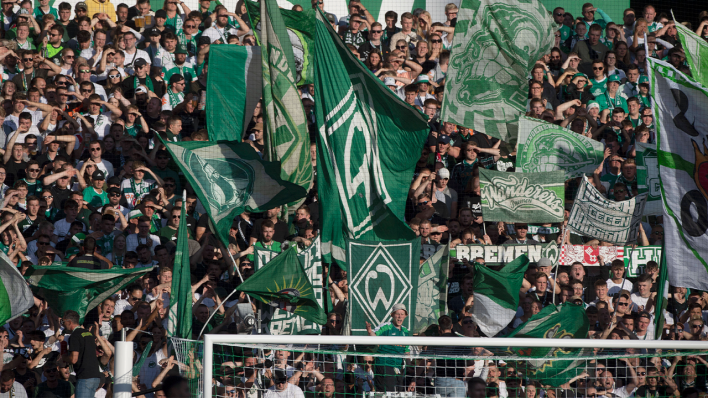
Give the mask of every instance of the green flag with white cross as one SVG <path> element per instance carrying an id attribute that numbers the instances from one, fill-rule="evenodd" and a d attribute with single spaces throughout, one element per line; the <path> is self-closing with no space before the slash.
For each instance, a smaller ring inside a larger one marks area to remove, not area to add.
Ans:
<path id="1" fill-rule="evenodd" d="M 697 35 L 692 31 L 681 24 L 679 23 L 673 25 L 676 27 L 678 36 L 683 47 L 688 65 L 691 72 L 691 77 L 704 87 L 708 87 L 708 43 L 701 37 Z"/>
<path id="2" fill-rule="evenodd" d="M 345 238 L 384 241 L 410 240 L 416 238 L 403 219 L 406 200 L 415 165 L 420 156 L 420 149 L 429 132 L 426 117 L 405 103 L 368 70 L 349 50 L 322 14 L 318 13 L 314 63 L 315 71 L 315 112 L 318 130 L 317 139 L 317 173 L 323 261 L 331 263 L 332 257 L 346 270 Z"/>
<path id="3" fill-rule="evenodd" d="M 275 0 L 261 0 L 260 5 L 261 16 L 260 27 L 260 40 L 262 51 L 263 110 L 265 114 L 264 149 L 264 159 L 272 161 L 281 161 L 281 175 L 283 179 L 308 190 L 312 183 L 313 172 L 311 162 L 309 133 L 300 94 L 296 85 L 296 68 L 292 45 L 280 10 Z"/>
<path id="4" fill-rule="evenodd" d="M 300 199 L 306 196 L 306 189 L 282 179 L 280 163 L 264 161 L 250 144 L 223 141 L 215 142 L 174 142 L 162 141 L 194 190 L 205 209 L 217 236 L 226 246 L 229 242 L 229 232 L 234 218 L 245 210 L 253 212 L 262 212 Z"/>
<path id="5" fill-rule="evenodd" d="M 461 0 L 446 80 L 441 120 L 476 130 L 506 141 L 516 138 L 519 116 L 525 112 L 528 95 L 528 76 L 536 61 L 544 54 L 549 53 L 554 44 L 554 23 L 550 14 L 539 0 L 527 0 L 511 2 L 504 0 Z"/>

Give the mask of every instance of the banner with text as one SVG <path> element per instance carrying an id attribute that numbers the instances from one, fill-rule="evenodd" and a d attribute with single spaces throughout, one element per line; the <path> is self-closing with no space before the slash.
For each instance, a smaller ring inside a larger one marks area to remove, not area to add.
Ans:
<path id="1" fill-rule="evenodd" d="M 568 226 L 570 232 L 616 244 L 622 244 L 636 240 L 639 226 L 648 194 L 641 194 L 631 199 L 619 202 L 609 200 L 584 178 L 579 189 L 569 217 Z"/>
<path id="2" fill-rule="evenodd" d="M 565 181 L 564 172 L 560 171 L 537 173 L 510 173 L 479 169 L 482 203 L 482 211 L 485 221 L 495 221 L 529 223 L 547 223 L 562 222 L 564 217 L 565 191 Z"/>
<path id="3" fill-rule="evenodd" d="M 553 241 L 545 245 L 502 245 L 498 246 L 492 245 L 457 245 L 454 250 L 451 250 L 451 257 L 472 262 L 477 258 L 483 258 L 486 265 L 492 266 L 505 264 L 511 262 L 523 254 L 527 255 L 531 263 L 535 263 L 544 257 L 550 259 L 553 265 L 559 262 L 560 254 L 558 245 Z"/>
<path id="4" fill-rule="evenodd" d="M 636 142 L 636 161 L 638 193 L 647 193 L 647 199 L 643 215 L 662 215 L 663 211 L 661 196 L 658 161 L 656 146 L 655 144 L 648 144 Z"/>
<path id="5" fill-rule="evenodd" d="M 580 262 L 585 266 L 600 266 L 609 264 L 616 259 L 620 259 L 624 261 L 627 270 L 626 277 L 637 277 L 642 274 L 647 263 L 650 261 L 660 262 L 661 252 L 661 246 L 649 246 L 633 248 L 630 246 L 601 246 L 597 247 L 578 245 L 564 245 L 560 251 L 560 257 L 559 264 L 569 266 L 576 262 Z M 600 256 L 602 260 L 605 264 L 600 264 Z"/>

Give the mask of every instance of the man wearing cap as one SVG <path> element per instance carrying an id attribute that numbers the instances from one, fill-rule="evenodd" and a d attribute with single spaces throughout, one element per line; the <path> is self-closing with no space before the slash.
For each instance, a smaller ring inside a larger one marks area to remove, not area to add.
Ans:
<path id="1" fill-rule="evenodd" d="M 109 202 L 105 206 L 98 210 L 98 212 L 102 213 L 108 208 L 112 209 L 116 212 L 120 212 L 127 217 L 130 211 L 129 209 L 119 204 L 122 196 L 120 189 L 114 186 L 108 189 L 107 192 Z M 116 226 L 120 228 L 120 221 L 116 221 Z M 112 179 L 117 179 L 117 177 L 112 177 L 109 181 L 109 186 Z"/>
<path id="2" fill-rule="evenodd" d="M 403 99 L 405 98 L 405 86 L 400 86 L 400 88 L 397 84 L 398 79 L 395 77 L 388 76 L 383 78 L 383 83 L 400 98 Z"/>
<path id="3" fill-rule="evenodd" d="M 100 170 L 95 170 L 91 176 L 90 186 L 87 186 L 83 191 L 83 200 L 89 209 L 94 210 L 103 206 L 109 203 L 107 194 L 103 189 L 105 182 L 105 174 Z"/>
<path id="4" fill-rule="evenodd" d="M 304 394 L 301 388 L 293 384 L 288 382 L 286 370 L 278 368 L 273 369 L 273 386 L 269 387 L 264 396 L 264 398 L 304 398 Z"/>
<path id="5" fill-rule="evenodd" d="M 46 392 L 52 393 L 57 397 L 72 397 L 75 393 L 75 389 L 72 383 L 60 379 L 58 367 L 56 361 L 50 361 L 43 366 L 43 374 L 47 381 L 41 383 L 36 386 L 34 394 L 37 396 L 45 396 Z"/>
<path id="6" fill-rule="evenodd" d="M 216 19 L 215 25 L 211 26 L 202 33 L 202 37 L 207 37 L 210 39 L 210 43 L 215 44 L 226 44 L 228 41 L 228 37 L 232 35 L 238 35 L 238 30 L 228 23 L 229 13 L 225 7 L 221 6 L 217 6 L 217 9 L 215 9 Z"/>
<path id="7" fill-rule="evenodd" d="M 151 60 L 147 52 L 136 48 L 138 41 L 137 37 L 133 31 L 128 31 L 123 36 L 125 60 L 124 65 L 127 73 L 131 75 L 135 73 L 135 62 L 139 59 L 143 59 L 147 64 L 151 64 Z M 124 95 L 125 97 L 125 90 Z"/>
<path id="8" fill-rule="evenodd" d="M 184 102 L 185 95 L 184 91 L 186 82 L 184 77 L 179 74 L 173 74 L 170 78 L 169 85 L 165 94 L 162 98 L 162 110 L 172 110 L 179 105 Z"/>
<path id="9" fill-rule="evenodd" d="M 123 81 L 122 85 L 124 92 L 123 96 L 127 99 L 131 99 L 135 97 L 136 91 L 139 87 L 144 87 L 158 97 L 162 99 L 163 93 L 162 84 L 161 84 L 149 76 L 150 64 L 142 58 L 138 58 L 134 63 L 135 75 Z"/>
<path id="10" fill-rule="evenodd" d="M 619 91 L 621 80 L 619 75 L 613 74 L 607 80 L 607 91 L 596 97 L 596 100 L 599 106 L 600 112 L 607 110 L 610 112 L 617 107 L 622 108 L 625 112 L 628 112 L 628 108 L 627 101 L 623 97 Z"/>
<path id="11" fill-rule="evenodd" d="M 457 214 L 458 195 L 456 191 L 448 186 L 448 184 L 450 177 L 450 171 L 446 168 L 440 168 L 437 172 L 433 188 L 433 192 L 438 202 L 444 203 L 448 209 L 448 214 L 453 215 Z"/>
<path id="12" fill-rule="evenodd" d="M 92 19 L 95 14 L 105 14 L 111 21 L 116 22 L 116 12 L 114 4 L 112 4 L 110 0 L 86 0 L 88 16 Z"/>
<path id="13" fill-rule="evenodd" d="M 183 77 L 186 83 L 184 90 L 185 94 L 189 93 L 190 83 L 196 81 L 198 77 L 192 62 L 188 62 L 187 59 L 189 54 L 186 48 L 183 44 L 178 44 L 174 52 L 174 58 L 173 67 L 168 69 L 169 68 L 163 66 L 162 72 L 162 76 L 164 80 L 169 82 L 173 75 L 177 74 Z M 194 24 L 194 21 L 190 22 Z"/>
<path id="14" fill-rule="evenodd" d="M 449 170 L 455 166 L 456 162 L 455 158 L 448 153 L 450 149 L 451 141 L 451 137 L 443 134 L 439 134 L 437 140 L 437 150 L 433 153 L 431 153 L 428 160 L 428 164 L 431 168 L 435 167 L 436 163 L 440 163 Z"/>
<path id="15" fill-rule="evenodd" d="M 376 357 L 375 368 L 375 376 L 374 380 L 377 391 L 383 391 L 394 392 L 404 384 L 405 369 L 403 369 L 403 360 L 400 358 L 384 357 Z M 402 325 L 408 314 L 405 304 L 399 303 L 393 306 L 391 312 L 391 321 L 380 325 L 374 330 L 368 321 L 365 321 L 367 332 L 370 336 L 390 336 L 403 337 L 411 335 L 410 331 Z M 405 345 L 382 345 L 378 347 L 377 353 L 382 354 L 388 353 L 393 354 L 404 354 L 410 351 L 409 346 Z"/>
<path id="16" fill-rule="evenodd" d="M 428 76 L 425 74 L 421 74 L 416 78 L 415 82 L 417 85 L 417 91 L 414 104 L 420 111 L 424 111 L 424 105 L 426 100 L 431 99 L 436 99 L 433 95 L 429 93 L 430 84 Z"/>

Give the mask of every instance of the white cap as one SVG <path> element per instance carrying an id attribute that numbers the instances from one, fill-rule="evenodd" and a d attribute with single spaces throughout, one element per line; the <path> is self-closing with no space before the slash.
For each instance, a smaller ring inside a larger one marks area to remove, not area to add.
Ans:
<path id="1" fill-rule="evenodd" d="M 448 169 L 446 168 L 442 168 L 437 171 L 437 176 L 443 179 L 449 179 L 450 175 L 450 173 Z"/>
<path id="2" fill-rule="evenodd" d="M 383 81 L 386 86 L 397 86 L 396 81 L 394 78 L 390 77 L 385 77 Z"/>
<path id="3" fill-rule="evenodd" d="M 429 83 L 429 79 L 427 75 L 423 74 L 421 74 L 416 78 L 415 83 Z"/>

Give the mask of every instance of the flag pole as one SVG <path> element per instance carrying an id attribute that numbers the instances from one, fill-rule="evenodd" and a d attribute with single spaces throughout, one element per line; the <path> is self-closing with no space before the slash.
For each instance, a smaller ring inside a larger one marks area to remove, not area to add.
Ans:
<path id="1" fill-rule="evenodd" d="M 555 295 L 556 291 L 557 281 L 558 266 L 560 262 L 560 253 L 558 261 L 555 266 L 556 279 L 554 279 L 554 286 L 553 291 L 552 302 L 555 306 Z M 564 229 L 562 239 L 559 250 L 563 250 L 562 249 L 565 243 L 565 241 L 567 237 L 568 230 L 567 223 Z"/>

